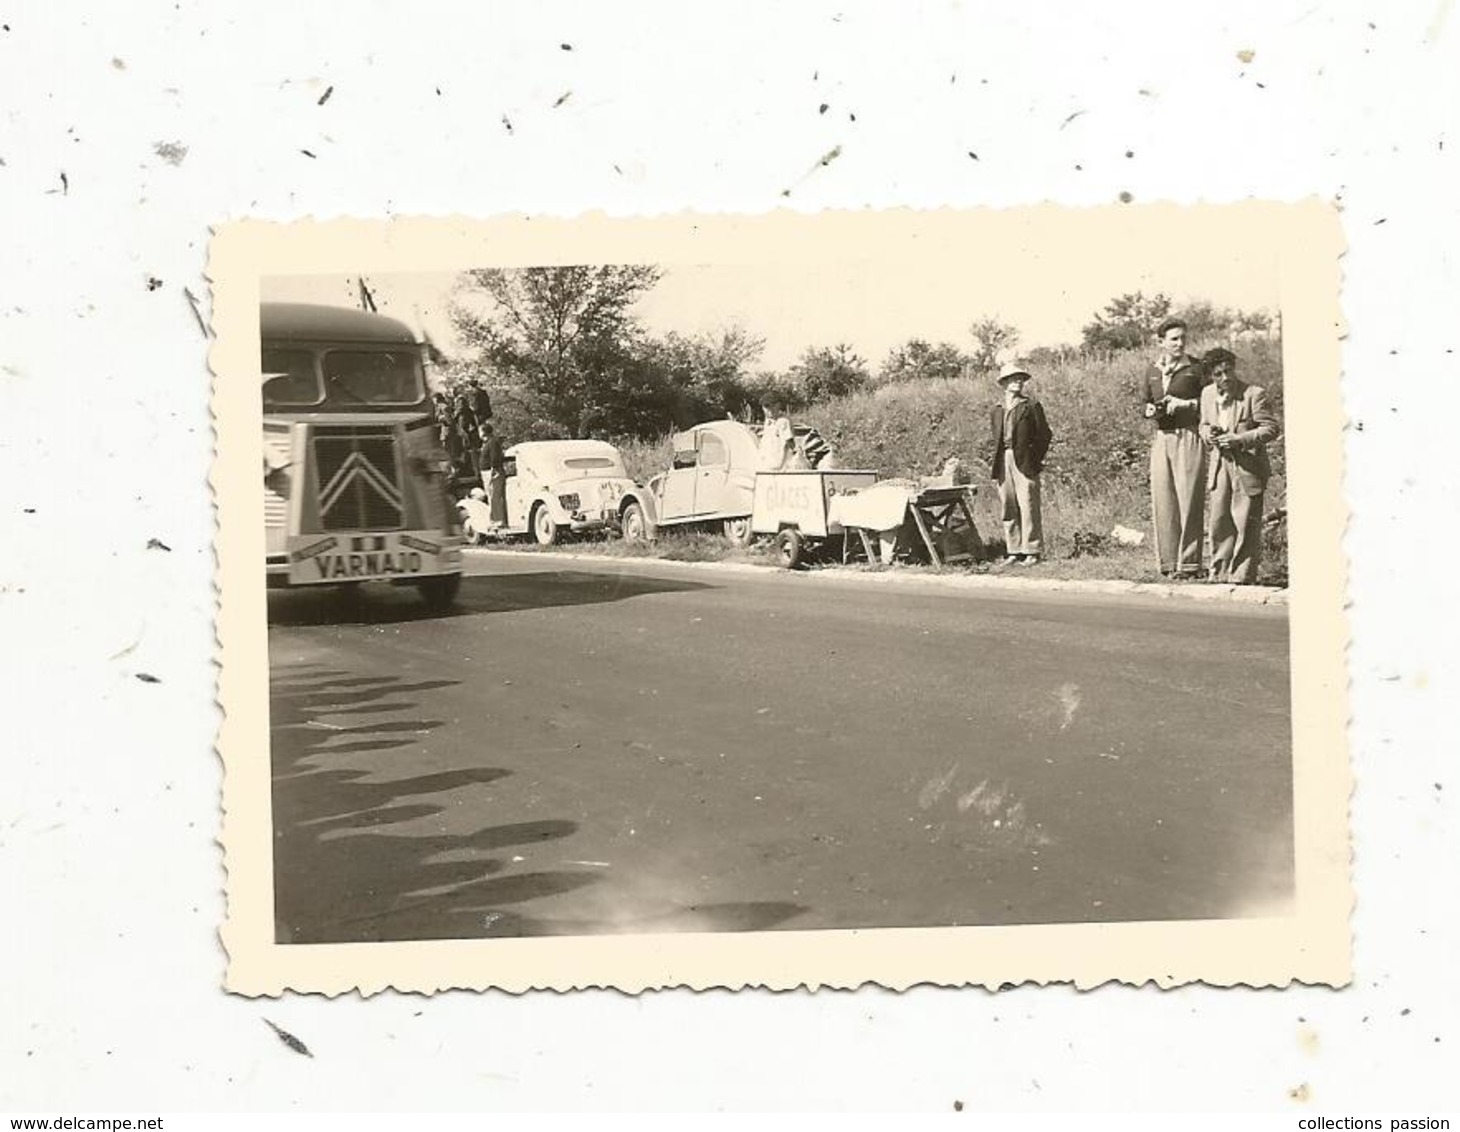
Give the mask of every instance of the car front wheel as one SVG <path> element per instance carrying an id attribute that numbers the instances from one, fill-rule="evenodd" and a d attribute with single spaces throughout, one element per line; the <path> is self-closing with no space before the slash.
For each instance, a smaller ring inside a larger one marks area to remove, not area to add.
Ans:
<path id="1" fill-rule="evenodd" d="M 647 526 L 641 505 L 636 502 L 631 502 L 624 509 L 621 516 L 621 528 L 624 541 L 631 543 L 639 543 L 647 540 Z"/>
<path id="2" fill-rule="evenodd" d="M 534 513 L 533 522 L 533 532 L 538 544 L 544 546 L 550 546 L 557 542 L 558 536 L 558 524 L 545 505 L 539 505 Z"/>

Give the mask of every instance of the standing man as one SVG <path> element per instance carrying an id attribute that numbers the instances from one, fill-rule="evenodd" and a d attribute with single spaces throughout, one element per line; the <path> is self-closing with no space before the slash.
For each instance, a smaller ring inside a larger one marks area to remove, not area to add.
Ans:
<path id="1" fill-rule="evenodd" d="M 1204 496 L 1205 449 L 1197 431 L 1202 390 L 1207 381 L 1199 363 L 1185 353 L 1187 326 L 1181 319 L 1169 318 L 1157 328 L 1158 354 L 1155 368 L 1141 383 L 1145 417 L 1155 423 L 1150 462 L 1150 477 L 1155 544 L 1161 575 L 1197 579 L 1201 572 Z"/>
<path id="2" fill-rule="evenodd" d="M 483 470 L 479 462 L 479 450 L 483 440 L 466 382 L 457 384 L 452 396 L 452 402 L 456 425 L 464 453 L 464 463 L 471 479 L 481 475 Z"/>
<path id="3" fill-rule="evenodd" d="M 470 382 L 467 392 L 467 397 L 471 407 L 473 416 L 480 426 L 494 417 L 489 392 L 481 382 L 479 377 Z"/>
<path id="4" fill-rule="evenodd" d="M 438 436 L 451 466 L 451 479 L 466 478 L 462 475 L 465 454 L 461 438 L 454 419 L 453 404 L 444 393 L 438 392 L 433 395 L 433 405 Z"/>
<path id="5" fill-rule="evenodd" d="M 1006 547 L 1005 565 L 1035 565 L 1042 557 L 1042 535 L 1039 478 L 1052 437 L 1042 405 L 1024 393 L 1024 386 L 1032 377 L 1021 365 L 1009 364 L 1002 367 L 997 380 L 1003 392 L 1002 400 L 991 410 L 991 429 L 994 448 L 991 460 L 991 474 L 998 487 L 1002 509 L 1001 515 Z"/>
<path id="6" fill-rule="evenodd" d="M 487 491 L 490 519 L 491 523 L 496 526 L 506 525 L 505 480 L 505 464 L 503 447 L 491 423 L 482 423 L 480 427 L 483 440 L 479 455 L 479 463 Z"/>
<path id="7" fill-rule="evenodd" d="M 1261 554 L 1264 491 L 1271 472 L 1266 446 L 1278 437 L 1280 428 L 1263 389 L 1239 380 L 1235 355 L 1219 347 L 1208 352 L 1201 363 L 1212 383 L 1201 394 L 1199 431 L 1202 439 L 1212 450 L 1207 486 L 1211 497 L 1210 536 L 1212 549 L 1211 580 L 1249 585 L 1256 581 Z"/>

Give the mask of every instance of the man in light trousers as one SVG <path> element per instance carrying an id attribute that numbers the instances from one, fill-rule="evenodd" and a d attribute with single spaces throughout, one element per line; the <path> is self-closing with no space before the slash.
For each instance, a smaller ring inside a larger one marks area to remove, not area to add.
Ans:
<path id="1" fill-rule="evenodd" d="M 1209 351 L 1202 360 L 1212 384 L 1202 391 L 1199 428 L 1202 439 L 1212 449 L 1208 485 L 1211 500 L 1210 537 L 1212 549 L 1211 580 L 1250 585 L 1256 581 L 1261 558 L 1264 491 L 1271 474 L 1267 446 L 1279 436 L 1279 424 L 1263 389 L 1238 379 L 1236 358 L 1230 351 L 1220 348 Z"/>
<path id="2" fill-rule="evenodd" d="M 999 489 L 1006 549 L 1005 565 L 1034 565 L 1040 561 L 1043 551 L 1039 476 L 1052 438 L 1042 405 L 1023 391 L 1031 376 L 1022 366 L 1010 364 L 1002 367 L 997 380 L 1003 391 L 1003 398 L 991 411 L 992 442 L 991 474 Z"/>
<path id="3" fill-rule="evenodd" d="M 1162 575 L 1193 579 L 1201 577 L 1206 459 L 1206 450 L 1198 433 L 1201 392 L 1207 380 L 1199 363 L 1185 353 L 1187 327 L 1180 319 L 1165 320 L 1158 329 L 1158 358 L 1153 371 L 1141 382 L 1145 418 L 1155 423 L 1150 460 L 1152 512 L 1158 566 Z"/>

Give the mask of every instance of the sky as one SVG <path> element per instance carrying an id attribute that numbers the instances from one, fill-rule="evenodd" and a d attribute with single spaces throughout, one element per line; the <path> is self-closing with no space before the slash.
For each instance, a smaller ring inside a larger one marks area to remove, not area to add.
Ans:
<path id="1" fill-rule="evenodd" d="M 1276 309 L 1280 302 L 1276 270 L 1262 248 L 1217 240 L 1197 241 L 1199 252 L 1148 240 L 1122 245 L 1117 237 L 1060 241 L 1057 233 L 1029 246 L 1018 257 L 980 257 L 978 248 L 918 249 L 916 255 L 857 258 L 854 249 L 843 257 L 779 262 L 666 265 L 660 283 L 637 304 L 636 312 L 650 332 L 694 334 L 739 324 L 766 340 L 760 367 L 778 369 L 791 365 L 807 347 L 848 343 L 875 368 L 893 347 L 915 337 L 972 348 L 968 325 L 990 315 L 1019 329 L 1019 348 L 1079 342 L 1081 327 L 1114 296 L 1131 291 L 1166 292 L 1179 302 L 1203 298 L 1224 307 Z M 417 327 L 450 355 L 457 344 L 447 312 L 456 277 L 448 273 L 365 274 L 379 309 Z M 359 305 L 355 276 L 272 276 L 263 282 L 264 299 Z"/>

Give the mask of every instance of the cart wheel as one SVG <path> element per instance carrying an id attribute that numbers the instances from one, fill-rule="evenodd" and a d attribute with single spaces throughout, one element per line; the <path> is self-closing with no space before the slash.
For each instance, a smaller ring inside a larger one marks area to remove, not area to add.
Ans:
<path id="1" fill-rule="evenodd" d="M 788 528 L 780 532 L 778 539 L 778 548 L 780 563 L 785 569 L 794 569 L 802 560 L 804 544 L 802 537 L 798 531 L 792 528 Z"/>
<path id="2" fill-rule="evenodd" d="M 751 544 L 753 537 L 750 518 L 748 516 L 724 520 L 723 525 L 724 536 L 731 544 L 737 547 L 746 547 Z"/>

